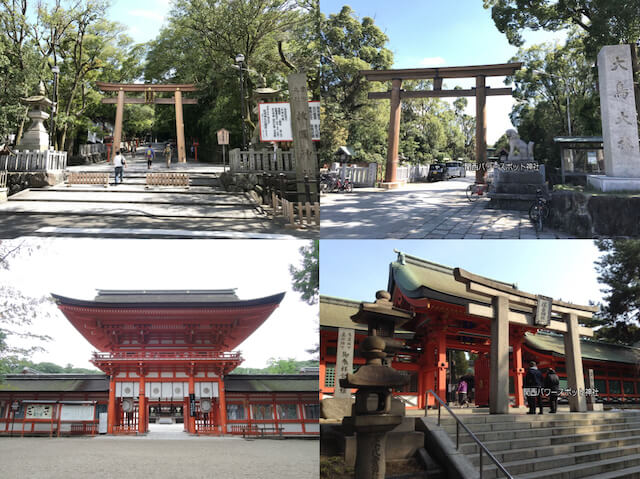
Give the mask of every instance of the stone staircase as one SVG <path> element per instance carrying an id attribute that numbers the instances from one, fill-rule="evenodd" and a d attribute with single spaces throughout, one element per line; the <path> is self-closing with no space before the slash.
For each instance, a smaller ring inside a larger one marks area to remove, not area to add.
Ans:
<path id="1" fill-rule="evenodd" d="M 621 411 L 615 412 L 563 413 L 538 415 L 528 415 L 520 413 L 506 415 L 466 414 L 458 416 L 514 477 L 525 479 L 543 478 L 547 479 L 592 478 L 640 478 L 640 411 Z M 461 428 L 460 437 L 460 450 L 479 471 L 479 447 Z M 483 455 L 483 478 L 496 478 L 504 476 L 487 457 Z M 443 411 L 441 426 L 455 443 L 456 428 L 454 419 Z M 432 417 L 427 420 L 433 424 L 437 420 Z"/>

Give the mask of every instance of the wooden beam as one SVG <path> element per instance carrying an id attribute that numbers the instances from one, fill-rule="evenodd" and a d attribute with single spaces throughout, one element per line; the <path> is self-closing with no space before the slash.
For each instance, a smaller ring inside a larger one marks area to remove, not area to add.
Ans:
<path id="1" fill-rule="evenodd" d="M 177 91 L 188 92 L 194 92 L 198 90 L 195 84 L 122 84 L 118 83 L 96 82 L 98 89 L 102 91 L 115 91 L 136 92 L 150 91 L 157 92 L 173 92 Z"/>
<path id="2" fill-rule="evenodd" d="M 487 77 L 494 76 L 507 76 L 512 75 L 518 70 L 522 68 L 523 63 L 522 62 L 512 63 L 485 65 L 456 67 L 426 68 L 385 70 L 363 70 L 358 73 L 363 76 L 369 81 L 389 81 L 395 79 L 423 79 L 446 78 L 468 78 L 475 77 L 479 75 Z"/>
<path id="3" fill-rule="evenodd" d="M 125 104 L 147 104 L 146 98 L 137 98 L 127 97 L 124 101 Z M 153 104 L 168 104 L 175 105 L 175 98 L 154 98 Z M 100 103 L 107 104 L 117 104 L 117 98 L 103 98 Z M 184 104 L 196 104 L 198 103 L 197 99 L 183 99 L 182 102 Z"/>
<path id="4" fill-rule="evenodd" d="M 477 92 L 475 88 L 470 89 L 450 90 L 436 90 L 414 91 L 400 91 L 400 99 L 423 98 L 475 97 Z M 495 88 L 485 87 L 486 96 L 512 95 L 513 91 L 511 88 Z M 369 99 L 391 99 L 391 91 L 385 92 L 371 92 L 367 95 Z"/>

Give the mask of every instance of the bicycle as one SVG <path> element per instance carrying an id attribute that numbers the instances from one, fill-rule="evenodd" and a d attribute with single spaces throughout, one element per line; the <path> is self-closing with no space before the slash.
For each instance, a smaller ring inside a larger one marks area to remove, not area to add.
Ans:
<path id="1" fill-rule="evenodd" d="M 466 190 L 466 196 L 469 201 L 473 202 L 477 201 L 479 197 L 485 195 L 488 191 L 490 185 L 485 183 L 477 184 L 474 183 L 468 186 Z"/>
<path id="2" fill-rule="evenodd" d="M 548 218 L 549 214 L 549 209 L 548 200 L 544 196 L 541 189 L 536 189 L 536 199 L 530 207 L 529 212 L 529 217 L 533 224 L 537 232 L 543 231 L 543 222 Z"/>

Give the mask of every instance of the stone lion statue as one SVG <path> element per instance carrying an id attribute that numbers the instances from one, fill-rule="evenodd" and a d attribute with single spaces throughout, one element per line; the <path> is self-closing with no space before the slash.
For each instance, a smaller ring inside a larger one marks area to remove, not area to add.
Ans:
<path id="1" fill-rule="evenodd" d="M 510 149 L 508 159 L 511 160 L 517 160 L 534 159 L 534 142 L 527 143 L 520 139 L 519 135 L 515 129 L 508 129 L 506 133 L 509 140 Z"/>

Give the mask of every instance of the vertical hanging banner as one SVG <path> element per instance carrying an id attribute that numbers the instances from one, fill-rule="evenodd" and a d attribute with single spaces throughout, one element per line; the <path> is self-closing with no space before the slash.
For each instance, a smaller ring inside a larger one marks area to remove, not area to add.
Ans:
<path id="1" fill-rule="evenodd" d="M 261 142 L 288 142 L 293 141 L 293 135 L 290 104 L 286 102 L 277 102 L 273 103 L 259 103 L 259 116 L 260 138 Z M 311 137 L 312 141 L 320 141 L 320 101 L 309 101 L 309 118 L 311 126 Z"/>

